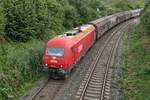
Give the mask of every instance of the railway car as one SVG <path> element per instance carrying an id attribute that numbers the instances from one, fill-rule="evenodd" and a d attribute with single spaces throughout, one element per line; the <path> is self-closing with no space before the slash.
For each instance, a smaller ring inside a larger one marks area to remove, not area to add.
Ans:
<path id="1" fill-rule="evenodd" d="M 61 76 L 62 77 L 67 78 L 68 76 L 68 75 L 76 62 L 80 60 L 80 59 L 92 45 L 92 44 L 109 30 L 115 26 L 125 21 L 138 16 L 141 10 L 139 9 L 137 10 L 132 10 L 118 13 L 102 18 L 92 21 L 85 25 L 80 25 L 82 26 L 73 29 L 73 30 L 66 32 L 63 34 L 55 37 L 47 42 L 44 47 L 43 54 L 43 64 L 45 69 L 49 69 L 50 72 L 55 73 Z"/>
<path id="2" fill-rule="evenodd" d="M 45 46 L 44 50 L 43 63 L 46 69 L 48 69 L 65 77 L 68 77 L 68 72 L 69 74 L 72 68 L 72 65 L 76 63 L 83 55 L 88 48 L 93 44 L 96 39 L 96 35 L 95 28 L 93 25 L 87 24 L 88 25 L 83 25 L 75 29 L 58 36 L 48 41 Z"/>
<path id="3" fill-rule="evenodd" d="M 117 24 L 116 21 L 116 19 L 117 17 L 113 15 L 109 16 L 106 16 L 108 17 L 98 19 L 94 21 L 92 21 L 89 23 L 96 27 L 97 39 L 98 39 L 107 31 L 113 27 Z"/>

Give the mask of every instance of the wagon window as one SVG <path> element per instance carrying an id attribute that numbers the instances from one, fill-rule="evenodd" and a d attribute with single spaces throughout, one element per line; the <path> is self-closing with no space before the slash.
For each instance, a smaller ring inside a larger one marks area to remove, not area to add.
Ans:
<path id="1" fill-rule="evenodd" d="M 51 56 L 64 56 L 64 48 L 47 48 L 46 51 L 46 55 Z"/>

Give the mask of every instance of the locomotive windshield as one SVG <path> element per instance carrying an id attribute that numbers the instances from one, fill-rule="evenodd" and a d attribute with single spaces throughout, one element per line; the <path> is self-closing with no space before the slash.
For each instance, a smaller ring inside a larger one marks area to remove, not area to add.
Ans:
<path id="1" fill-rule="evenodd" d="M 46 51 L 46 55 L 51 56 L 64 56 L 64 48 L 47 48 Z"/>

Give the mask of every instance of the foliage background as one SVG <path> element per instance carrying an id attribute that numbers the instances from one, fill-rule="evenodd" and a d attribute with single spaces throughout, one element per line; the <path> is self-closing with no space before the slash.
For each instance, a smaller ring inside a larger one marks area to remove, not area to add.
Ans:
<path id="1" fill-rule="evenodd" d="M 61 34 L 65 31 L 77 26 L 81 25 L 98 18 L 112 14 L 116 12 L 143 7 L 145 2 L 142 0 L 113 0 L 0 0 L 0 99 L 4 100 L 9 99 L 9 100 L 14 99 L 24 94 L 25 90 L 32 86 L 32 83 L 40 77 L 42 72 L 42 49 L 45 42 L 56 35 Z M 142 24 L 145 25 L 145 23 Z"/>
<path id="2" fill-rule="evenodd" d="M 123 86 L 122 100 L 149 100 L 150 98 L 150 86 L 149 88 L 150 80 L 150 9 L 150 1 L 148 1 L 143 10 L 140 17 L 140 24 L 139 24 L 132 29 L 126 36 L 126 42 L 123 54 L 124 73 L 123 82 L 122 80 Z"/>
<path id="3" fill-rule="evenodd" d="M 150 36 L 150 9 L 149 11 L 150 7 L 150 1 L 148 1 L 145 6 L 141 15 L 142 15 L 141 18 L 141 23 L 143 30 L 144 28 L 145 33 L 149 34 Z"/>

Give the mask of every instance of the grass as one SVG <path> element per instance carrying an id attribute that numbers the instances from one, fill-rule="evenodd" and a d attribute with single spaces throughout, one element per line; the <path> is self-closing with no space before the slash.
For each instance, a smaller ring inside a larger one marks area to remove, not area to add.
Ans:
<path id="1" fill-rule="evenodd" d="M 33 84 L 41 75 L 42 57 L 42 50 L 44 43 L 43 41 L 37 40 L 33 40 L 27 43 L 18 43 L 10 42 L 12 43 L 5 42 L 0 44 L 0 100 L 14 100 L 24 94 L 26 90 L 28 90 Z"/>
<path id="2" fill-rule="evenodd" d="M 126 42 L 123 55 L 123 60 L 124 67 L 123 69 L 124 71 L 123 76 L 124 74 L 123 81 L 123 87 L 122 100 L 150 100 L 150 37 L 148 36 L 149 35 L 143 32 L 142 29 L 140 25 L 138 25 L 134 27 L 134 29 L 129 32 L 128 33 L 126 36 Z"/>

